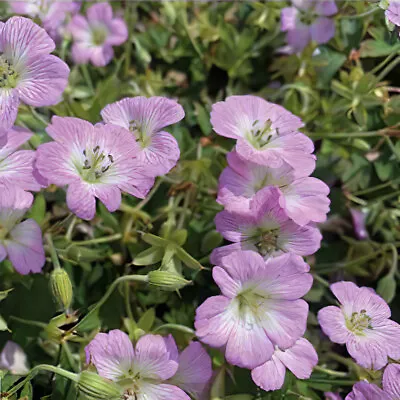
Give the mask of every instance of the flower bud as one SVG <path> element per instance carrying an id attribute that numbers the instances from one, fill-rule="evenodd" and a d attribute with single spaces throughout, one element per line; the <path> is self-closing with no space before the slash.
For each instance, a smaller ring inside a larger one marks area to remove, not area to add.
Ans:
<path id="1" fill-rule="evenodd" d="M 149 272 L 148 276 L 149 280 L 148 281 L 150 285 L 156 286 L 164 290 L 170 290 L 172 291 L 180 289 L 191 283 L 191 281 L 186 280 L 184 277 L 178 274 L 166 271 L 156 270 L 158 271 L 153 271 Z"/>
<path id="2" fill-rule="evenodd" d="M 53 270 L 50 277 L 50 283 L 52 292 L 55 300 L 64 310 L 69 308 L 71 304 L 73 297 L 73 291 L 71 282 L 67 272 L 64 269 L 58 268 Z"/>
<path id="3" fill-rule="evenodd" d="M 88 398 L 96 400 L 113 400 L 120 399 L 122 394 L 122 389 L 117 384 L 110 380 L 104 378 L 93 372 L 87 371 L 83 371 L 80 375 L 78 382 L 78 387 L 79 391 L 86 395 Z"/>

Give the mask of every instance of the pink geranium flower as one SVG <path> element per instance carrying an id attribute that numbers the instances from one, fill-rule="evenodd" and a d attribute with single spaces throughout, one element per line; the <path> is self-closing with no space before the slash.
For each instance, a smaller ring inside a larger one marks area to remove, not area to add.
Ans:
<path id="1" fill-rule="evenodd" d="M 27 15 L 33 18 L 40 18 L 44 28 L 47 32 L 55 41 L 59 41 L 63 33 L 65 22 L 68 17 L 77 13 L 81 6 L 80 1 L 64 0 L 11 0 L 9 2 L 12 11 L 17 14 Z"/>
<path id="2" fill-rule="evenodd" d="M 379 370 L 386 365 L 389 357 L 396 359 L 400 358 L 400 350 L 398 344 L 400 340 L 400 325 L 389 319 L 391 315 L 390 309 L 386 302 L 371 289 L 366 287 L 359 287 L 351 282 L 339 282 L 331 285 L 331 290 L 340 302 L 340 307 L 330 306 L 321 309 L 318 314 L 318 319 L 322 329 L 332 342 L 346 345 L 349 353 L 361 367 Z"/>
<path id="3" fill-rule="evenodd" d="M 285 379 L 286 369 L 288 369 L 299 379 L 306 379 L 310 378 L 313 368 L 318 364 L 318 355 L 311 343 L 307 340 L 303 338 L 299 338 L 293 346 L 283 351 L 277 348 L 269 361 L 253 369 L 251 374 L 254 382 L 265 391 L 277 390 L 282 387 Z"/>
<path id="4" fill-rule="evenodd" d="M 270 186 L 257 192 L 251 201 L 249 207 L 240 203 L 232 210 L 225 210 L 217 214 L 215 220 L 216 228 L 224 238 L 236 244 L 215 249 L 212 255 L 211 261 L 218 264 L 218 261 L 222 255 L 234 250 L 244 249 L 256 251 L 266 258 L 289 252 L 302 256 L 310 255 L 316 252 L 320 246 L 321 234 L 317 228 L 310 225 L 302 226 L 298 225 L 290 219 L 285 211 L 279 204 L 281 194 L 278 188 Z"/>
<path id="5" fill-rule="evenodd" d="M 121 191 L 143 199 L 155 181 L 150 176 L 152 172 L 149 167 L 145 172 L 135 158 L 139 150 L 134 138 L 126 129 L 108 124 L 95 126 L 81 119 L 66 117 L 53 117 L 52 122 L 47 129 L 47 132 L 55 141 L 40 145 L 37 151 L 37 161 L 36 166 L 40 175 L 51 183 L 61 186 L 67 185 L 67 204 L 71 211 L 82 219 L 91 220 L 95 215 L 95 197 L 101 200 L 110 212 L 119 209 L 121 201 Z"/>
<path id="6" fill-rule="evenodd" d="M 195 322 L 196 332 L 199 339 L 210 346 L 218 348 L 225 347 L 225 354 L 227 361 L 231 364 L 246 368 L 252 369 L 261 365 L 271 359 L 277 346 L 282 349 L 289 349 L 305 333 L 308 310 L 308 304 L 300 298 L 308 292 L 312 285 L 312 276 L 308 273 L 309 267 L 301 258 L 293 254 L 285 254 L 278 258 L 270 259 L 265 262 L 260 255 L 252 251 L 242 251 L 233 253 L 223 258 L 220 265 L 213 268 L 213 277 L 223 294 L 209 298 L 197 308 Z"/>
<path id="7" fill-rule="evenodd" d="M 257 192 L 267 186 L 274 186 L 278 188 L 280 192 L 279 203 L 289 217 L 296 223 L 302 226 L 307 225 L 310 221 L 317 222 L 322 222 L 326 220 L 326 215 L 329 211 L 329 206 L 330 202 L 327 196 L 329 193 L 329 187 L 323 182 L 318 179 L 310 177 L 296 177 L 296 172 L 288 164 L 278 168 L 272 168 L 256 164 L 249 161 L 245 161 L 240 158 L 236 152 L 230 152 L 227 157 L 229 166 L 225 168 L 220 177 L 219 184 L 218 199 L 216 200 L 228 210 L 232 207 L 236 208 L 236 204 L 243 205 L 250 202 Z"/>
<path id="8" fill-rule="evenodd" d="M 315 167 L 315 156 L 311 154 L 314 150 L 313 142 L 306 136 L 297 130 L 303 126 L 302 120 L 278 105 L 270 103 L 263 99 L 252 95 L 228 97 L 225 101 L 214 104 L 211 113 L 211 122 L 216 133 L 229 138 L 237 139 L 236 150 L 239 156 L 245 160 L 275 168 L 288 164 L 294 168 L 300 176 L 309 176 Z"/>
<path id="9" fill-rule="evenodd" d="M 110 4 L 104 2 L 90 6 L 87 10 L 87 18 L 81 15 L 75 15 L 69 24 L 67 29 L 73 37 L 74 41 L 72 48 L 72 56 L 75 63 L 80 64 L 85 64 L 90 61 L 92 64 L 99 67 L 107 65 L 112 59 L 114 54 L 113 47 L 123 44 L 128 39 L 128 30 L 125 21 L 121 18 L 114 18 L 112 8 Z"/>
<path id="10" fill-rule="evenodd" d="M 69 68 L 62 60 L 50 54 L 55 48 L 55 44 L 46 31 L 35 24 L 29 19 L 21 17 L 12 17 L 5 23 L 0 22 L 0 136 L 4 136 L 7 130 L 11 128 L 16 118 L 20 101 L 35 107 L 53 105 L 60 101 L 62 93 L 68 84 Z"/>
<path id="11" fill-rule="evenodd" d="M 334 0 L 292 0 L 293 7 L 283 8 L 281 14 L 281 30 L 287 33 L 287 38 L 288 46 L 282 49 L 284 52 L 291 53 L 301 52 L 311 41 L 321 44 L 326 43 L 335 36 L 335 22 L 331 17 L 339 11 Z"/>
<path id="12" fill-rule="evenodd" d="M 163 400 L 167 399 L 182 400 L 190 400 L 189 396 L 173 382 L 174 376 L 178 370 L 179 361 L 183 363 L 182 367 L 188 366 L 189 370 L 180 372 L 176 380 L 183 384 L 184 391 L 194 383 L 202 382 L 205 377 L 193 376 L 193 371 L 202 372 L 210 376 L 211 361 L 199 350 L 198 345 L 189 349 L 188 353 L 178 356 L 178 350 L 172 336 L 165 338 L 158 335 L 149 334 L 140 338 L 134 347 L 128 336 L 123 331 L 113 330 L 107 334 L 99 333 L 85 349 L 87 363 L 92 363 L 97 369 L 100 376 L 116 382 L 123 387 L 125 399 L 142 399 Z M 190 354 L 195 356 L 194 360 L 184 360 Z M 199 364 L 194 367 L 193 363 L 195 359 Z"/>
<path id="13" fill-rule="evenodd" d="M 42 233 L 38 224 L 31 218 L 21 222 L 29 206 L 30 199 L 20 195 L 20 192 L 12 190 L 5 186 L 0 185 L 0 262 L 8 258 L 18 273 L 25 275 L 31 272 L 40 273 L 45 263 L 45 254 L 43 246 Z"/>
<path id="14" fill-rule="evenodd" d="M 126 98 L 105 107 L 101 113 L 103 120 L 107 123 L 111 123 L 129 129 L 134 135 L 141 148 L 141 151 L 138 157 L 142 163 L 150 165 L 157 175 L 162 175 L 168 173 L 176 164 L 180 155 L 179 147 L 175 138 L 170 134 L 162 130 L 168 126 L 176 123 L 184 118 L 185 114 L 182 106 L 175 101 L 162 97 L 153 97 L 149 98 L 141 97 L 135 97 L 133 98 Z"/>
<path id="15" fill-rule="evenodd" d="M 38 191 L 42 188 L 34 176 L 34 161 L 36 156 L 34 151 L 30 150 L 18 150 L 18 148 L 30 139 L 32 133 L 25 128 L 15 127 L 7 131 L 7 136 L 8 140 L 6 145 L 0 149 L 0 184 L 6 186 L 11 190 L 18 192 L 18 197 L 25 197 L 28 209 L 33 201 L 33 197 L 31 193 L 23 191 Z"/>
<path id="16" fill-rule="evenodd" d="M 392 23 L 397 26 L 400 26 L 400 2 L 396 0 L 390 0 L 389 6 L 385 13 L 387 19 Z"/>

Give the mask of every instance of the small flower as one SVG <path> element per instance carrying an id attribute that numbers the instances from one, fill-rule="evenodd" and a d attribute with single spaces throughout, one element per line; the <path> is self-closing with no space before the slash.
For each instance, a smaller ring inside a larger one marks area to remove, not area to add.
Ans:
<path id="1" fill-rule="evenodd" d="M 3 349 L 0 354 L 0 369 L 4 369 L 9 371 L 15 375 L 26 375 L 29 371 L 29 369 L 27 357 L 23 349 L 16 343 L 11 341 L 7 341 Z"/>
<path id="2" fill-rule="evenodd" d="M 221 256 L 232 249 L 243 249 L 256 251 L 264 257 L 274 257 L 289 252 L 302 256 L 310 255 L 316 252 L 320 246 L 321 235 L 318 229 L 312 225 L 300 226 L 291 220 L 279 203 L 281 195 L 278 188 L 270 186 L 257 192 L 250 202 L 250 206 L 239 204 L 231 211 L 225 210 L 217 214 L 215 220 L 216 228 L 224 238 L 236 244 L 219 248 L 213 250 L 211 261 L 217 264 Z"/>
<path id="3" fill-rule="evenodd" d="M 213 347 L 219 348 L 225 346 L 225 357 L 229 363 L 240 367 L 252 369 L 261 365 L 270 360 L 277 346 L 281 349 L 288 349 L 305 333 L 308 310 L 308 304 L 300 298 L 308 292 L 312 285 L 312 276 L 308 273 L 309 267 L 301 258 L 293 254 L 285 254 L 280 257 L 264 261 L 260 255 L 252 251 L 242 251 L 233 253 L 223 258 L 220 265 L 213 268 L 213 278 L 221 290 L 222 294 L 208 298 L 196 311 L 195 326 L 197 335 L 201 341 Z"/>
<path id="4" fill-rule="evenodd" d="M 389 319 L 391 315 L 390 309 L 386 302 L 371 289 L 366 287 L 358 287 L 354 283 L 342 281 L 331 285 L 331 290 L 340 302 L 340 307 L 330 306 L 321 309 L 318 314 L 318 319 L 324 333 L 335 343 L 346 344 L 348 352 L 361 367 L 379 370 L 387 364 L 389 356 L 395 359 L 400 358 L 400 351 L 398 345 L 400 338 L 400 325 Z"/>
<path id="5" fill-rule="evenodd" d="M 282 52 L 293 53 L 301 52 L 307 46 L 309 42 L 314 41 L 320 44 L 326 43 L 335 35 L 335 24 L 333 19 L 327 18 L 336 14 L 338 10 L 334 0 L 292 0 L 293 6 L 289 7 L 283 8 L 281 14 L 281 30 L 287 33 L 287 39 L 288 45 Z"/>
<path id="6" fill-rule="evenodd" d="M 23 217 L 27 210 L 26 206 L 21 199 L 13 198 L 15 191 L 8 192 L 6 187 L 0 187 L 0 192 L 9 194 L 0 197 L 0 262 L 8 257 L 14 267 L 19 273 L 24 275 L 31 272 L 40 273 L 45 263 L 45 255 L 43 247 L 42 233 L 38 224 L 32 219 L 28 219 L 22 222 Z M 10 203 L 14 203 L 13 207 Z"/>
<path id="7" fill-rule="evenodd" d="M 307 340 L 303 338 L 299 338 L 293 346 L 283 351 L 278 348 L 276 348 L 270 360 L 252 370 L 251 374 L 254 382 L 265 391 L 277 390 L 282 387 L 285 379 L 286 369 L 288 369 L 299 379 L 306 379 L 310 378 L 313 368 L 318 364 L 318 355 L 311 343 Z"/>
<path id="8" fill-rule="evenodd" d="M 238 154 L 242 159 L 273 168 L 277 168 L 287 164 L 291 166 L 302 176 L 308 176 L 315 169 L 315 156 L 311 154 L 314 150 L 313 142 L 306 136 L 297 130 L 304 125 L 301 120 L 280 106 L 266 101 L 256 96 L 248 95 L 244 96 L 230 96 L 223 102 L 219 102 L 213 105 L 211 115 L 211 122 L 216 133 L 222 136 L 237 139 L 236 150 Z"/>
<path id="9" fill-rule="evenodd" d="M 18 196 L 24 197 L 27 203 L 26 207 L 29 208 L 33 201 L 33 197 L 31 193 L 23 191 L 39 191 L 42 187 L 37 181 L 34 175 L 34 162 L 36 155 L 34 151 L 30 150 L 18 150 L 18 148 L 30 139 L 32 133 L 25 128 L 15 127 L 7 131 L 7 143 L 4 147 L 0 148 L 0 185 L 6 186 L 12 190 L 18 192 Z"/>
<path id="10" fill-rule="evenodd" d="M 189 394 L 195 399 L 203 400 L 207 400 L 210 380 L 212 376 L 212 363 L 210 357 L 200 343 L 196 342 L 191 342 L 179 355 L 179 366 L 177 372 L 169 381 L 172 384 L 179 387 Z"/>
<path id="11" fill-rule="evenodd" d="M 81 6 L 80 1 L 64 0 L 61 1 L 57 0 L 25 0 L 21 1 L 17 0 L 12 0 L 10 3 L 11 10 L 15 13 L 29 16 L 33 18 L 40 18 L 44 28 L 53 40 L 58 41 L 63 35 L 63 31 L 66 20 L 69 16 L 77 13 Z"/>
<path id="12" fill-rule="evenodd" d="M 110 62 L 114 55 L 113 46 L 117 46 L 122 44 L 128 39 L 128 32 L 127 27 L 123 19 L 113 17 L 113 11 L 110 4 L 105 2 L 92 5 L 87 10 L 87 18 L 80 15 L 75 15 L 69 24 L 67 29 L 73 37 L 74 41 L 72 48 L 72 57 L 77 64 L 85 64 L 90 61 L 93 65 L 100 67 L 106 65 Z"/>
<path id="13" fill-rule="evenodd" d="M 175 138 L 170 134 L 162 130 L 168 126 L 176 123 L 183 119 L 185 114 L 182 106 L 175 101 L 161 97 L 153 97 L 149 98 L 141 97 L 135 97 L 133 98 L 126 98 L 105 107 L 101 113 L 103 120 L 107 123 L 118 125 L 130 130 L 134 135 L 141 148 L 141 151 L 138 157 L 142 163 L 151 165 L 157 175 L 162 175 L 168 173 L 176 164 L 180 155 L 179 147 Z"/>
<path id="14" fill-rule="evenodd" d="M 36 167 L 41 175 L 51 183 L 61 186 L 67 185 L 67 204 L 71 211 L 83 219 L 90 220 L 94 218 L 95 214 L 96 197 L 112 212 L 119 208 L 121 201 L 121 191 L 144 199 L 155 180 L 148 176 L 135 157 L 138 153 L 138 147 L 133 137 L 126 129 L 116 126 L 107 124 L 94 126 L 88 122 L 77 118 L 55 116 L 46 131 L 55 141 L 40 145 L 37 151 L 37 158 Z M 152 170 L 148 167 L 150 175 Z"/>
<path id="15" fill-rule="evenodd" d="M 60 101 L 62 93 L 68 84 L 69 68 L 61 59 L 50 54 L 55 48 L 54 42 L 48 35 L 45 30 L 36 25 L 29 19 L 21 17 L 12 17 L 5 23 L 0 23 L 0 136 L 12 127 L 16 118 L 20 101 L 35 107 L 53 105 Z"/>
<path id="16" fill-rule="evenodd" d="M 356 237 L 360 240 L 365 240 L 369 238 L 369 235 L 366 226 L 366 221 L 367 211 L 362 210 L 354 208 L 351 208 L 350 211 L 353 222 L 354 232 Z"/>
<path id="17" fill-rule="evenodd" d="M 389 21 L 395 25 L 399 27 L 400 27 L 400 2 L 396 0 L 391 0 L 388 8 L 385 12 L 385 15 L 388 20 Z"/>
<path id="18" fill-rule="evenodd" d="M 176 386 L 165 382 L 174 375 L 178 369 L 178 350 L 173 339 L 150 334 L 141 337 L 136 344 L 135 349 L 129 338 L 124 332 L 117 330 L 112 330 L 108 334 L 98 333 L 85 349 L 87 363 L 92 363 L 96 368 L 100 376 L 118 383 L 123 389 L 125 400 L 142 399 L 163 400 L 167 399 L 182 400 L 190 400 L 189 396 Z"/>
<path id="19" fill-rule="evenodd" d="M 374 384 L 371 384 L 366 381 L 360 381 L 354 385 L 351 393 L 346 396 L 345 400 L 392 400 L 384 391 Z"/>
<path id="20" fill-rule="evenodd" d="M 242 160 L 234 150 L 227 157 L 229 166 L 222 173 L 219 181 L 218 202 L 223 205 L 228 211 L 238 203 L 242 205 L 250 202 L 257 192 L 267 186 L 274 186 L 279 188 L 280 194 L 279 203 L 289 217 L 296 223 L 302 226 L 307 225 L 310 221 L 317 222 L 322 222 L 326 220 L 326 215 L 329 211 L 329 206 L 330 202 L 327 196 L 329 193 L 329 187 L 323 182 L 315 178 L 309 177 L 296 177 L 296 172 L 288 164 L 278 168 L 271 168 Z"/>

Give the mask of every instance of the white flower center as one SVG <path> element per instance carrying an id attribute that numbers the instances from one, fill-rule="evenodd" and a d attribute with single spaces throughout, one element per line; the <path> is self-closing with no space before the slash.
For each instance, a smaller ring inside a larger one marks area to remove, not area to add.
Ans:
<path id="1" fill-rule="evenodd" d="M 112 166 L 114 162 L 114 159 L 112 155 L 100 150 L 100 146 L 96 146 L 96 147 L 90 150 L 85 149 L 82 152 L 84 156 L 84 162 L 81 168 L 82 169 L 81 174 L 82 178 L 88 182 L 94 182 L 101 178 Z"/>
<path id="2" fill-rule="evenodd" d="M 256 119 L 252 124 L 251 128 L 247 134 L 247 138 L 251 145 L 255 148 L 261 150 L 266 147 L 274 136 L 279 135 L 278 129 L 272 129 L 272 121 L 268 119 L 268 120 L 263 123 Z"/>
<path id="3" fill-rule="evenodd" d="M 3 55 L 0 55 L 0 89 L 2 88 L 11 89 L 16 87 L 17 83 L 18 74 L 16 72 L 10 60 Z"/>
<path id="4" fill-rule="evenodd" d="M 353 312 L 350 318 L 346 318 L 346 327 L 352 332 L 357 335 L 363 335 L 366 329 L 373 329 L 370 323 L 371 319 L 366 313 L 366 310 L 361 310 L 361 312 L 357 313 L 358 312 Z"/>
<path id="5" fill-rule="evenodd" d="M 137 141 L 141 146 L 143 148 L 147 148 L 150 144 L 151 140 L 150 136 L 146 134 L 146 127 L 138 121 L 134 120 L 131 120 L 129 124 L 129 130 L 134 133 L 135 137 Z"/>
<path id="6" fill-rule="evenodd" d="M 256 239 L 257 240 L 255 244 L 257 248 L 259 253 L 263 256 L 265 256 L 281 249 L 278 246 L 278 240 L 280 232 L 279 228 L 273 228 L 275 229 L 263 230 L 261 231 Z"/>
<path id="7" fill-rule="evenodd" d="M 91 28 L 92 40 L 92 41 L 95 46 L 99 46 L 103 45 L 107 37 L 108 33 L 108 31 L 106 27 L 100 25 L 98 26 L 94 26 Z"/>

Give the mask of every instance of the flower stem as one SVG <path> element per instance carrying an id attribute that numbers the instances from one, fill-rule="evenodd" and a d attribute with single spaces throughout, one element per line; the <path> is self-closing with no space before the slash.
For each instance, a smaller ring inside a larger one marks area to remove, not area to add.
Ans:
<path id="1" fill-rule="evenodd" d="M 10 397 L 15 394 L 38 373 L 45 371 L 52 372 L 59 375 L 78 383 L 78 375 L 74 373 L 65 370 L 61 368 L 50 365 L 45 364 L 41 364 L 36 366 L 32 368 L 24 380 L 23 380 L 15 386 L 9 391 L 7 393 L 7 397 Z"/>
<path id="2" fill-rule="evenodd" d="M 400 64 L 400 56 L 399 56 L 396 58 L 384 68 L 378 76 L 377 79 L 379 81 L 383 80 L 386 76 L 388 74 L 399 64 Z"/>
<path id="3" fill-rule="evenodd" d="M 13 316 L 10 316 L 10 319 L 23 324 L 36 327 L 43 329 L 45 329 L 47 325 L 47 324 L 44 323 L 39 321 L 28 320 Z"/>
<path id="4" fill-rule="evenodd" d="M 314 370 L 325 373 L 326 374 L 332 376 L 342 377 L 346 377 L 348 374 L 345 372 L 336 371 L 322 367 L 317 365 L 317 366 L 314 367 Z"/>
<path id="5" fill-rule="evenodd" d="M 81 67 L 82 73 L 86 82 L 92 93 L 93 96 L 95 93 L 94 87 L 93 84 L 88 68 L 87 64 L 81 64 Z"/>
<path id="6" fill-rule="evenodd" d="M 362 18 L 366 16 L 371 15 L 382 9 L 379 7 L 374 7 L 368 10 L 363 13 L 354 15 L 345 15 L 339 16 L 339 18 L 344 19 L 357 19 Z"/>
<path id="7" fill-rule="evenodd" d="M 50 233 L 47 233 L 45 236 L 46 241 L 49 247 L 51 258 L 54 268 L 55 269 L 60 269 L 61 267 L 56 250 L 53 243 L 52 237 Z"/>
<path id="8" fill-rule="evenodd" d="M 169 323 L 170 324 L 165 324 L 158 327 L 154 330 L 154 333 L 164 330 L 168 330 L 170 329 L 179 331 L 185 333 L 193 335 L 195 335 L 195 331 L 192 329 L 188 327 L 182 325 Z"/>
<path id="9" fill-rule="evenodd" d="M 107 243 L 112 241 L 116 241 L 121 239 L 122 238 L 122 234 L 118 233 L 119 234 L 116 234 L 104 237 L 98 238 L 82 241 L 78 241 L 72 242 L 72 244 L 77 245 L 83 245 L 94 244 Z"/>

